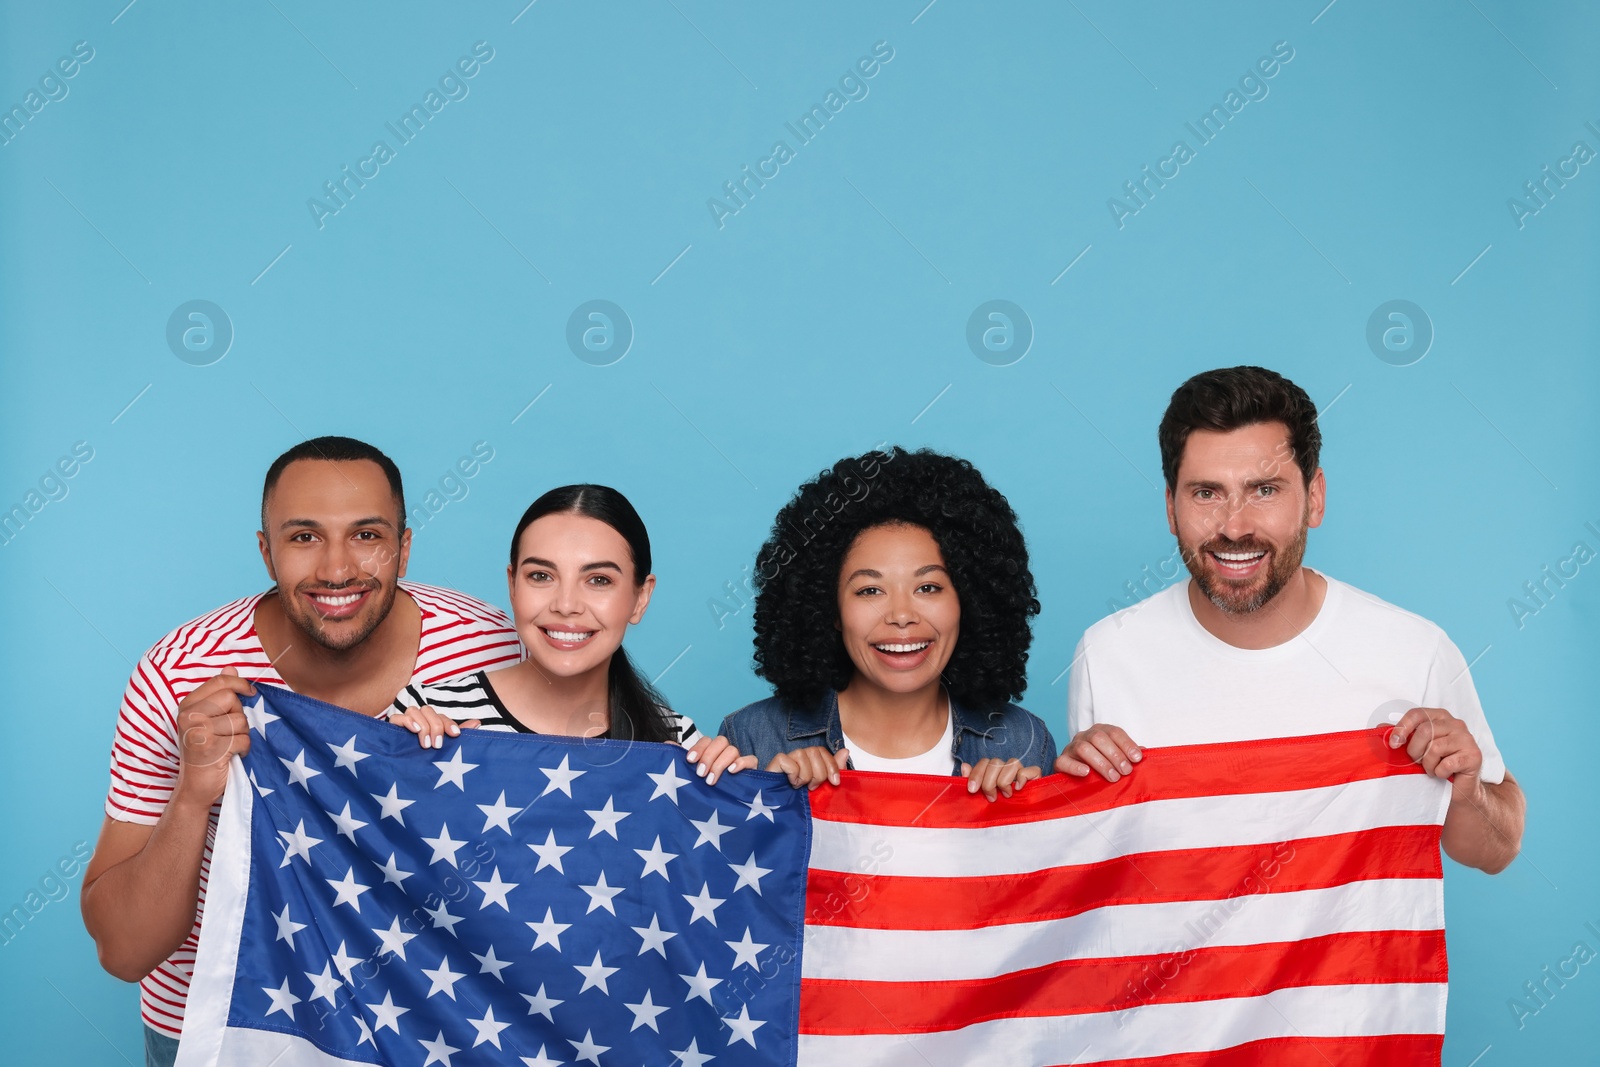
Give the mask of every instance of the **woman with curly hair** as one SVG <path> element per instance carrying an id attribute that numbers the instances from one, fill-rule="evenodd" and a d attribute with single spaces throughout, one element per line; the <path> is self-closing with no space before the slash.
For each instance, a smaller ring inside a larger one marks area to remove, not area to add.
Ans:
<path id="1" fill-rule="evenodd" d="M 1008 796 L 1053 763 L 1057 746 L 1043 721 L 1013 703 L 1024 687 L 1032 618 L 1039 610 L 1024 539 L 1010 505 L 968 461 L 926 450 L 892 448 L 841 461 L 806 484 L 780 512 L 756 562 L 754 619 L 756 671 L 774 685 L 775 695 L 727 716 L 719 732 L 759 766 L 784 773 L 796 788 L 839 783 L 840 768 L 966 776 L 969 792 Z"/>

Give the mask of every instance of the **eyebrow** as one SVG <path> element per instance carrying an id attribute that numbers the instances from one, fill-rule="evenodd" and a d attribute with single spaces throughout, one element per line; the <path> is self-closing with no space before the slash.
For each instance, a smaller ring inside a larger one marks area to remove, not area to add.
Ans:
<path id="1" fill-rule="evenodd" d="M 1183 487 L 1189 489 L 1204 489 L 1221 490 L 1226 488 L 1224 484 L 1215 480 L 1191 479 L 1182 483 Z M 1246 489 L 1268 485 L 1286 485 L 1289 479 L 1282 477 L 1246 479 L 1242 484 Z"/>
<path id="2" fill-rule="evenodd" d="M 859 568 L 846 577 L 846 582 L 851 581 L 858 577 L 864 577 L 880 579 L 884 576 L 879 571 L 868 568 Z M 921 577 L 933 571 L 942 571 L 948 574 L 947 568 L 940 564 L 928 564 L 914 572 L 914 577 Z"/>
<path id="3" fill-rule="evenodd" d="M 602 560 L 583 565 L 579 570 L 580 574 L 598 570 L 607 569 L 622 573 L 622 568 L 614 562 Z M 524 558 L 520 565 L 533 565 L 542 567 L 552 570 L 559 570 L 558 566 L 552 561 L 537 557 L 530 556 Z"/>
<path id="4" fill-rule="evenodd" d="M 320 530 L 325 528 L 324 524 L 316 520 L 307 518 L 288 519 L 279 525 L 279 529 L 303 529 Z M 359 519 L 352 523 L 348 524 L 349 528 L 355 528 L 379 526 L 394 530 L 394 523 L 390 520 L 381 516 L 370 516 Z"/>

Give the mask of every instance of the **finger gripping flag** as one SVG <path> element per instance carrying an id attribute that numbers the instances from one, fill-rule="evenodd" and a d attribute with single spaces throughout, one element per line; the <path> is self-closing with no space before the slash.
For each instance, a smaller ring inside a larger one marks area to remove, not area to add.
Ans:
<path id="1" fill-rule="evenodd" d="M 465 731 L 441 750 L 421 749 L 409 731 L 262 685 L 250 709 L 252 751 L 231 768 L 179 1065 L 481 1064 L 888 1065 L 1360 1065 L 1439 1063 L 1446 993 L 1439 833 L 1450 791 L 1372 732 L 1155 750 L 1120 783 L 1049 776 L 992 805 L 958 779 L 849 773 L 842 788 L 795 792 L 781 776 L 747 771 L 706 787 L 676 746 Z"/>

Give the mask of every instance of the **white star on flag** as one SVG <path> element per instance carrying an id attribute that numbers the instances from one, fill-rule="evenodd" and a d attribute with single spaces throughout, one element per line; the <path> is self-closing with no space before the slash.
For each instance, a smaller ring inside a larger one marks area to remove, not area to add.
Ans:
<path id="1" fill-rule="evenodd" d="M 399 885 L 407 878 L 411 877 L 415 873 L 402 870 L 398 867 L 395 853 L 392 852 L 387 862 L 377 868 L 382 872 L 386 883 Z"/>
<path id="2" fill-rule="evenodd" d="M 438 789 L 447 783 L 452 784 L 464 791 L 464 778 L 467 772 L 477 768 L 478 764 L 464 763 L 462 749 L 458 746 L 449 761 L 434 761 L 433 766 L 439 770 L 440 778 L 433 788 Z"/>
<path id="3" fill-rule="evenodd" d="M 432 847 L 433 850 L 429 865 L 441 862 L 447 862 L 453 867 L 459 868 L 455 854 L 466 842 L 462 840 L 455 840 L 449 836 L 447 823 L 443 823 L 439 836 L 432 838 L 422 837 L 423 841 Z"/>
<path id="4" fill-rule="evenodd" d="M 662 958 L 666 958 L 664 943 L 678 934 L 674 931 L 662 931 L 659 925 L 659 915 L 653 915 L 650 927 L 632 927 L 633 931 L 641 937 L 642 941 L 638 955 L 643 955 L 646 951 L 655 950 Z"/>
<path id="5" fill-rule="evenodd" d="M 265 710 L 263 697 L 258 696 L 254 703 L 241 705 L 248 722 L 249 729 L 258 733 L 265 739 L 267 725 L 280 720 L 279 716 Z"/>
<path id="6" fill-rule="evenodd" d="M 487 881 L 474 881 L 474 885 L 478 887 L 484 894 L 484 899 L 480 906 L 480 910 L 487 908 L 493 903 L 509 913 L 509 906 L 506 898 L 510 891 L 518 887 L 519 883 L 506 882 L 501 879 L 497 865 L 492 872 L 491 879 Z"/>
<path id="7" fill-rule="evenodd" d="M 364 1005 L 372 1012 L 376 1022 L 374 1031 L 380 1031 L 387 1027 L 399 1035 L 398 1020 L 400 1015 L 407 1013 L 411 1009 L 394 1005 L 392 1001 L 392 993 L 386 990 L 383 1002 L 376 1004 L 368 1004 Z"/>
<path id="8" fill-rule="evenodd" d="M 350 804 L 347 800 L 341 813 L 335 814 L 330 813 L 330 817 L 334 822 L 339 833 L 346 836 L 353 842 L 355 841 L 355 831 L 370 824 L 351 817 Z"/>
<path id="9" fill-rule="evenodd" d="M 421 1067 L 427 1067 L 436 1062 L 448 1067 L 452 1067 L 450 1056 L 460 1050 L 447 1043 L 441 1030 L 433 1041 L 418 1039 L 419 1043 L 430 1053 Z"/>
<path id="10" fill-rule="evenodd" d="M 746 817 L 746 822 L 759 816 L 765 817 L 771 823 L 775 823 L 774 812 L 780 809 L 783 805 L 767 805 L 763 799 L 763 791 L 758 791 L 748 805 L 750 810 Z"/>
<path id="11" fill-rule="evenodd" d="M 598 1066 L 600 1054 L 610 1050 L 611 1046 L 603 1046 L 594 1042 L 592 1036 L 592 1030 L 586 1030 L 585 1038 L 580 1042 L 568 1040 L 574 1047 L 578 1060 L 588 1060 Z"/>
<path id="12" fill-rule="evenodd" d="M 490 974 L 503 983 L 505 981 L 500 972 L 510 965 L 512 961 L 502 961 L 497 959 L 493 945 L 490 945 L 486 954 L 480 955 L 476 953 L 471 953 L 480 964 L 480 974 Z"/>
<path id="13" fill-rule="evenodd" d="M 346 876 L 341 880 L 325 879 L 329 885 L 335 889 L 336 895 L 334 903 L 335 907 L 342 903 L 350 905 L 356 912 L 360 911 L 359 899 L 362 894 L 370 890 L 370 886 L 359 883 L 353 878 L 353 866 L 347 870 Z"/>
<path id="14" fill-rule="evenodd" d="M 428 977 L 431 983 L 427 996 L 432 997 L 442 992 L 452 1000 L 456 1000 L 453 988 L 454 984 L 465 976 L 465 972 L 454 972 L 450 967 L 447 954 L 445 955 L 436 969 L 421 968 L 421 973 Z"/>
<path id="15" fill-rule="evenodd" d="M 724 898 L 714 898 L 709 893 L 709 886 L 706 882 L 699 894 L 694 896 L 685 894 L 684 899 L 690 904 L 693 911 L 690 924 L 703 918 L 709 921 L 713 927 L 717 925 L 715 914 L 716 908 L 726 902 Z"/>
<path id="16" fill-rule="evenodd" d="M 289 991 L 289 980 L 286 976 L 280 988 L 262 987 L 263 991 L 268 994 L 272 1001 L 271 1006 L 265 1014 L 269 1016 L 274 1013 L 281 1011 L 289 1017 L 292 1022 L 294 1018 L 293 1007 L 302 1001 Z"/>
<path id="17" fill-rule="evenodd" d="M 697 848 L 704 844 L 709 843 L 720 852 L 720 838 L 734 827 L 720 824 L 718 811 L 713 810 L 709 820 L 689 820 L 699 830 L 694 847 Z"/>
<path id="18" fill-rule="evenodd" d="M 754 942 L 751 936 L 751 929 L 747 926 L 744 936 L 739 942 L 726 941 L 727 946 L 734 951 L 736 959 L 733 965 L 735 971 L 739 966 L 745 965 L 759 971 L 758 954 L 770 945 Z"/>
<path id="19" fill-rule="evenodd" d="M 731 1045 L 736 1041 L 744 1041 L 755 1049 L 754 1031 L 765 1024 L 764 1020 L 751 1020 L 748 1013 L 748 1005 L 742 1005 L 739 1017 L 723 1018 L 723 1022 L 728 1025 L 732 1033 L 727 1044 Z"/>
<path id="20" fill-rule="evenodd" d="M 679 974 L 681 978 L 689 984 L 689 991 L 684 998 L 686 1002 L 697 997 L 714 1006 L 711 996 L 711 990 L 723 980 L 719 978 L 711 978 L 707 976 L 703 961 L 699 967 L 697 974 L 693 975 Z"/>
<path id="21" fill-rule="evenodd" d="M 549 830 L 544 845 L 529 843 L 528 847 L 540 857 L 535 873 L 549 866 L 564 874 L 562 863 L 562 856 L 573 850 L 573 846 L 560 846 L 555 840 L 553 830 Z"/>
<path id="22" fill-rule="evenodd" d="M 386 795 L 368 794 L 380 804 L 380 821 L 384 818 L 394 818 L 402 827 L 404 823 L 402 812 L 405 808 L 411 806 L 416 801 L 398 798 L 396 784 L 392 784 L 390 789 Z"/>
<path id="23" fill-rule="evenodd" d="M 346 942 L 341 940 L 339 947 L 333 954 L 331 962 L 345 980 L 350 980 L 352 969 L 362 961 L 358 958 L 346 955 Z"/>
<path id="24" fill-rule="evenodd" d="M 534 1057 L 520 1057 L 525 1067 L 557 1067 L 563 1062 L 547 1057 L 545 1049 L 545 1045 L 541 1044 L 538 1054 Z"/>
<path id="25" fill-rule="evenodd" d="M 585 812 L 594 822 L 589 838 L 593 838 L 599 834 L 604 833 L 617 840 L 616 826 L 624 818 L 628 817 L 632 813 L 613 809 L 613 797 L 608 797 L 604 807 L 598 810 L 586 810 Z"/>
<path id="26" fill-rule="evenodd" d="M 692 1038 L 688 1048 L 684 1050 L 673 1050 L 673 1054 L 681 1060 L 683 1067 L 701 1067 L 710 1060 L 716 1058 L 712 1055 L 699 1053 L 697 1046 L 697 1039 Z"/>
<path id="27" fill-rule="evenodd" d="M 485 814 L 485 822 L 481 832 L 486 834 L 491 827 L 498 827 L 507 833 L 511 833 L 510 819 L 526 809 L 510 806 L 506 804 L 505 793 L 502 789 L 494 805 L 477 804 L 477 808 Z"/>
<path id="28" fill-rule="evenodd" d="M 348 768 L 352 774 L 356 775 L 356 764 L 361 760 L 366 758 L 371 754 L 359 752 L 356 746 L 357 737 L 353 734 L 350 739 L 342 745 L 335 745 L 330 742 L 325 742 L 336 755 L 336 768 Z"/>
<path id="29" fill-rule="evenodd" d="M 659 1033 L 659 1027 L 656 1020 L 659 1015 L 669 1009 L 665 1006 L 658 1006 L 653 1004 L 651 991 L 647 988 L 641 1003 L 625 1003 L 625 1007 L 633 1013 L 634 1017 L 633 1023 L 630 1027 L 630 1033 L 642 1026 L 647 1026 L 652 1030 Z"/>
<path id="30" fill-rule="evenodd" d="M 276 791 L 271 788 L 261 786 L 257 779 L 253 768 L 249 773 L 249 779 L 259 795 L 264 798 L 272 794 Z"/>
<path id="31" fill-rule="evenodd" d="M 331 1007 L 338 1007 L 336 998 L 342 987 L 342 982 L 332 974 L 333 967 L 332 963 L 326 963 L 321 973 L 303 972 L 313 985 L 312 1000 L 320 998 L 326 1000 Z"/>
<path id="32" fill-rule="evenodd" d="M 650 797 L 651 801 L 663 797 L 669 798 L 675 805 L 678 801 L 677 792 L 678 788 L 689 783 L 691 779 L 680 778 L 676 773 L 675 762 L 668 765 L 665 771 L 660 773 L 647 773 L 648 777 L 655 783 L 655 788 Z"/>
<path id="33" fill-rule="evenodd" d="M 559 790 L 571 798 L 571 783 L 577 778 L 588 772 L 582 771 L 574 771 L 569 769 L 569 758 L 564 755 L 560 764 L 557 768 L 538 768 L 550 781 L 540 795 L 541 797 L 555 790 Z"/>
<path id="34" fill-rule="evenodd" d="M 306 924 L 294 922 L 290 915 L 290 906 L 286 903 L 281 913 L 274 915 L 277 927 L 275 939 L 286 941 L 292 951 L 294 948 L 294 934 L 306 928 Z"/>
<path id="35" fill-rule="evenodd" d="M 596 884 L 579 886 L 590 898 L 585 914 L 591 913 L 598 908 L 602 908 L 616 916 L 614 898 L 623 891 L 623 887 L 611 887 L 607 885 L 604 872 L 602 871 Z"/>
<path id="36" fill-rule="evenodd" d="M 380 955 L 389 953 L 393 953 L 402 960 L 406 960 L 405 945 L 418 935 L 401 929 L 400 920 L 397 915 L 388 929 L 371 928 L 373 933 L 377 935 L 381 943 Z"/>
<path id="37" fill-rule="evenodd" d="M 310 865 L 310 849 L 316 845 L 323 843 L 321 839 L 311 837 L 305 833 L 304 820 L 301 819 L 293 832 L 277 831 L 287 849 L 279 868 L 288 866 L 292 858 L 298 855 Z"/>
<path id="38" fill-rule="evenodd" d="M 305 765 L 305 753 L 303 747 L 293 761 L 278 757 L 289 775 L 290 784 L 298 784 L 309 792 L 308 781 L 310 777 L 320 776 L 321 772 Z"/>
<path id="39" fill-rule="evenodd" d="M 575 965 L 575 969 L 584 976 L 584 982 L 580 989 L 580 993 L 591 988 L 598 988 L 602 993 L 609 995 L 607 980 L 610 975 L 615 973 L 619 968 L 605 966 L 598 950 L 591 965 Z"/>
<path id="40" fill-rule="evenodd" d="M 533 995 L 525 993 L 521 994 L 529 1003 L 529 1015 L 539 1014 L 544 1016 L 548 1021 L 553 1023 L 553 1015 L 551 1009 L 564 1003 L 565 1001 L 548 997 L 545 992 L 545 984 L 541 983 L 537 994 Z"/>
<path id="41" fill-rule="evenodd" d="M 639 849 L 633 850 L 646 862 L 640 879 L 652 873 L 657 873 L 670 884 L 670 876 L 665 865 L 670 861 L 678 858 L 678 854 L 666 852 L 662 849 L 659 835 L 658 834 L 649 850 Z"/>
<path id="42" fill-rule="evenodd" d="M 737 875 L 737 882 L 733 891 L 746 887 L 753 888 L 757 894 L 761 894 L 760 879 L 767 874 L 773 873 L 771 869 L 764 868 L 757 865 L 753 852 L 743 864 L 729 864 L 730 869 Z"/>
<path id="43" fill-rule="evenodd" d="M 499 1037 L 500 1032 L 507 1028 L 512 1024 L 498 1022 L 494 1016 L 492 1005 L 486 1008 L 485 1017 L 478 1019 L 468 1017 L 467 1021 L 477 1029 L 477 1035 L 473 1043 L 474 1048 L 486 1042 L 494 1045 L 498 1049 L 502 1048 Z"/>
<path id="44" fill-rule="evenodd" d="M 463 917 L 453 916 L 448 910 L 448 901 L 442 899 L 437 909 L 422 909 L 431 917 L 434 928 L 444 928 L 454 936 L 454 925 L 463 921 Z"/>
<path id="45" fill-rule="evenodd" d="M 558 923 L 553 918 L 552 908 L 547 907 L 546 917 L 540 922 L 527 922 L 526 925 L 536 933 L 537 937 L 532 950 L 548 943 L 561 952 L 560 937 L 561 933 L 570 928 L 571 924 Z"/>

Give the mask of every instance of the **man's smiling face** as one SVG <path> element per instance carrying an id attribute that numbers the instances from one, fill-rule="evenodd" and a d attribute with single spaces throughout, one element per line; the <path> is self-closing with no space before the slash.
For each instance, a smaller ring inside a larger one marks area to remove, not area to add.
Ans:
<path id="1" fill-rule="evenodd" d="M 1294 458 L 1286 425 L 1276 422 L 1251 424 L 1229 432 L 1195 430 L 1188 435 L 1177 474 L 1176 487 L 1167 494 L 1169 527 L 1178 540 L 1183 559 L 1201 592 L 1218 608 L 1231 615 L 1249 614 L 1264 607 L 1291 581 L 1303 562 L 1308 529 L 1321 524 L 1325 500 L 1324 478 L 1319 468 L 1308 484 Z"/>
<path id="2" fill-rule="evenodd" d="M 326 648 L 340 652 L 358 646 L 383 622 L 393 605 L 409 554 L 410 530 L 400 530 L 400 508 L 381 467 L 369 460 L 337 461 L 302 459 L 287 465 L 265 502 L 261 548 L 284 613 L 295 627 Z"/>

